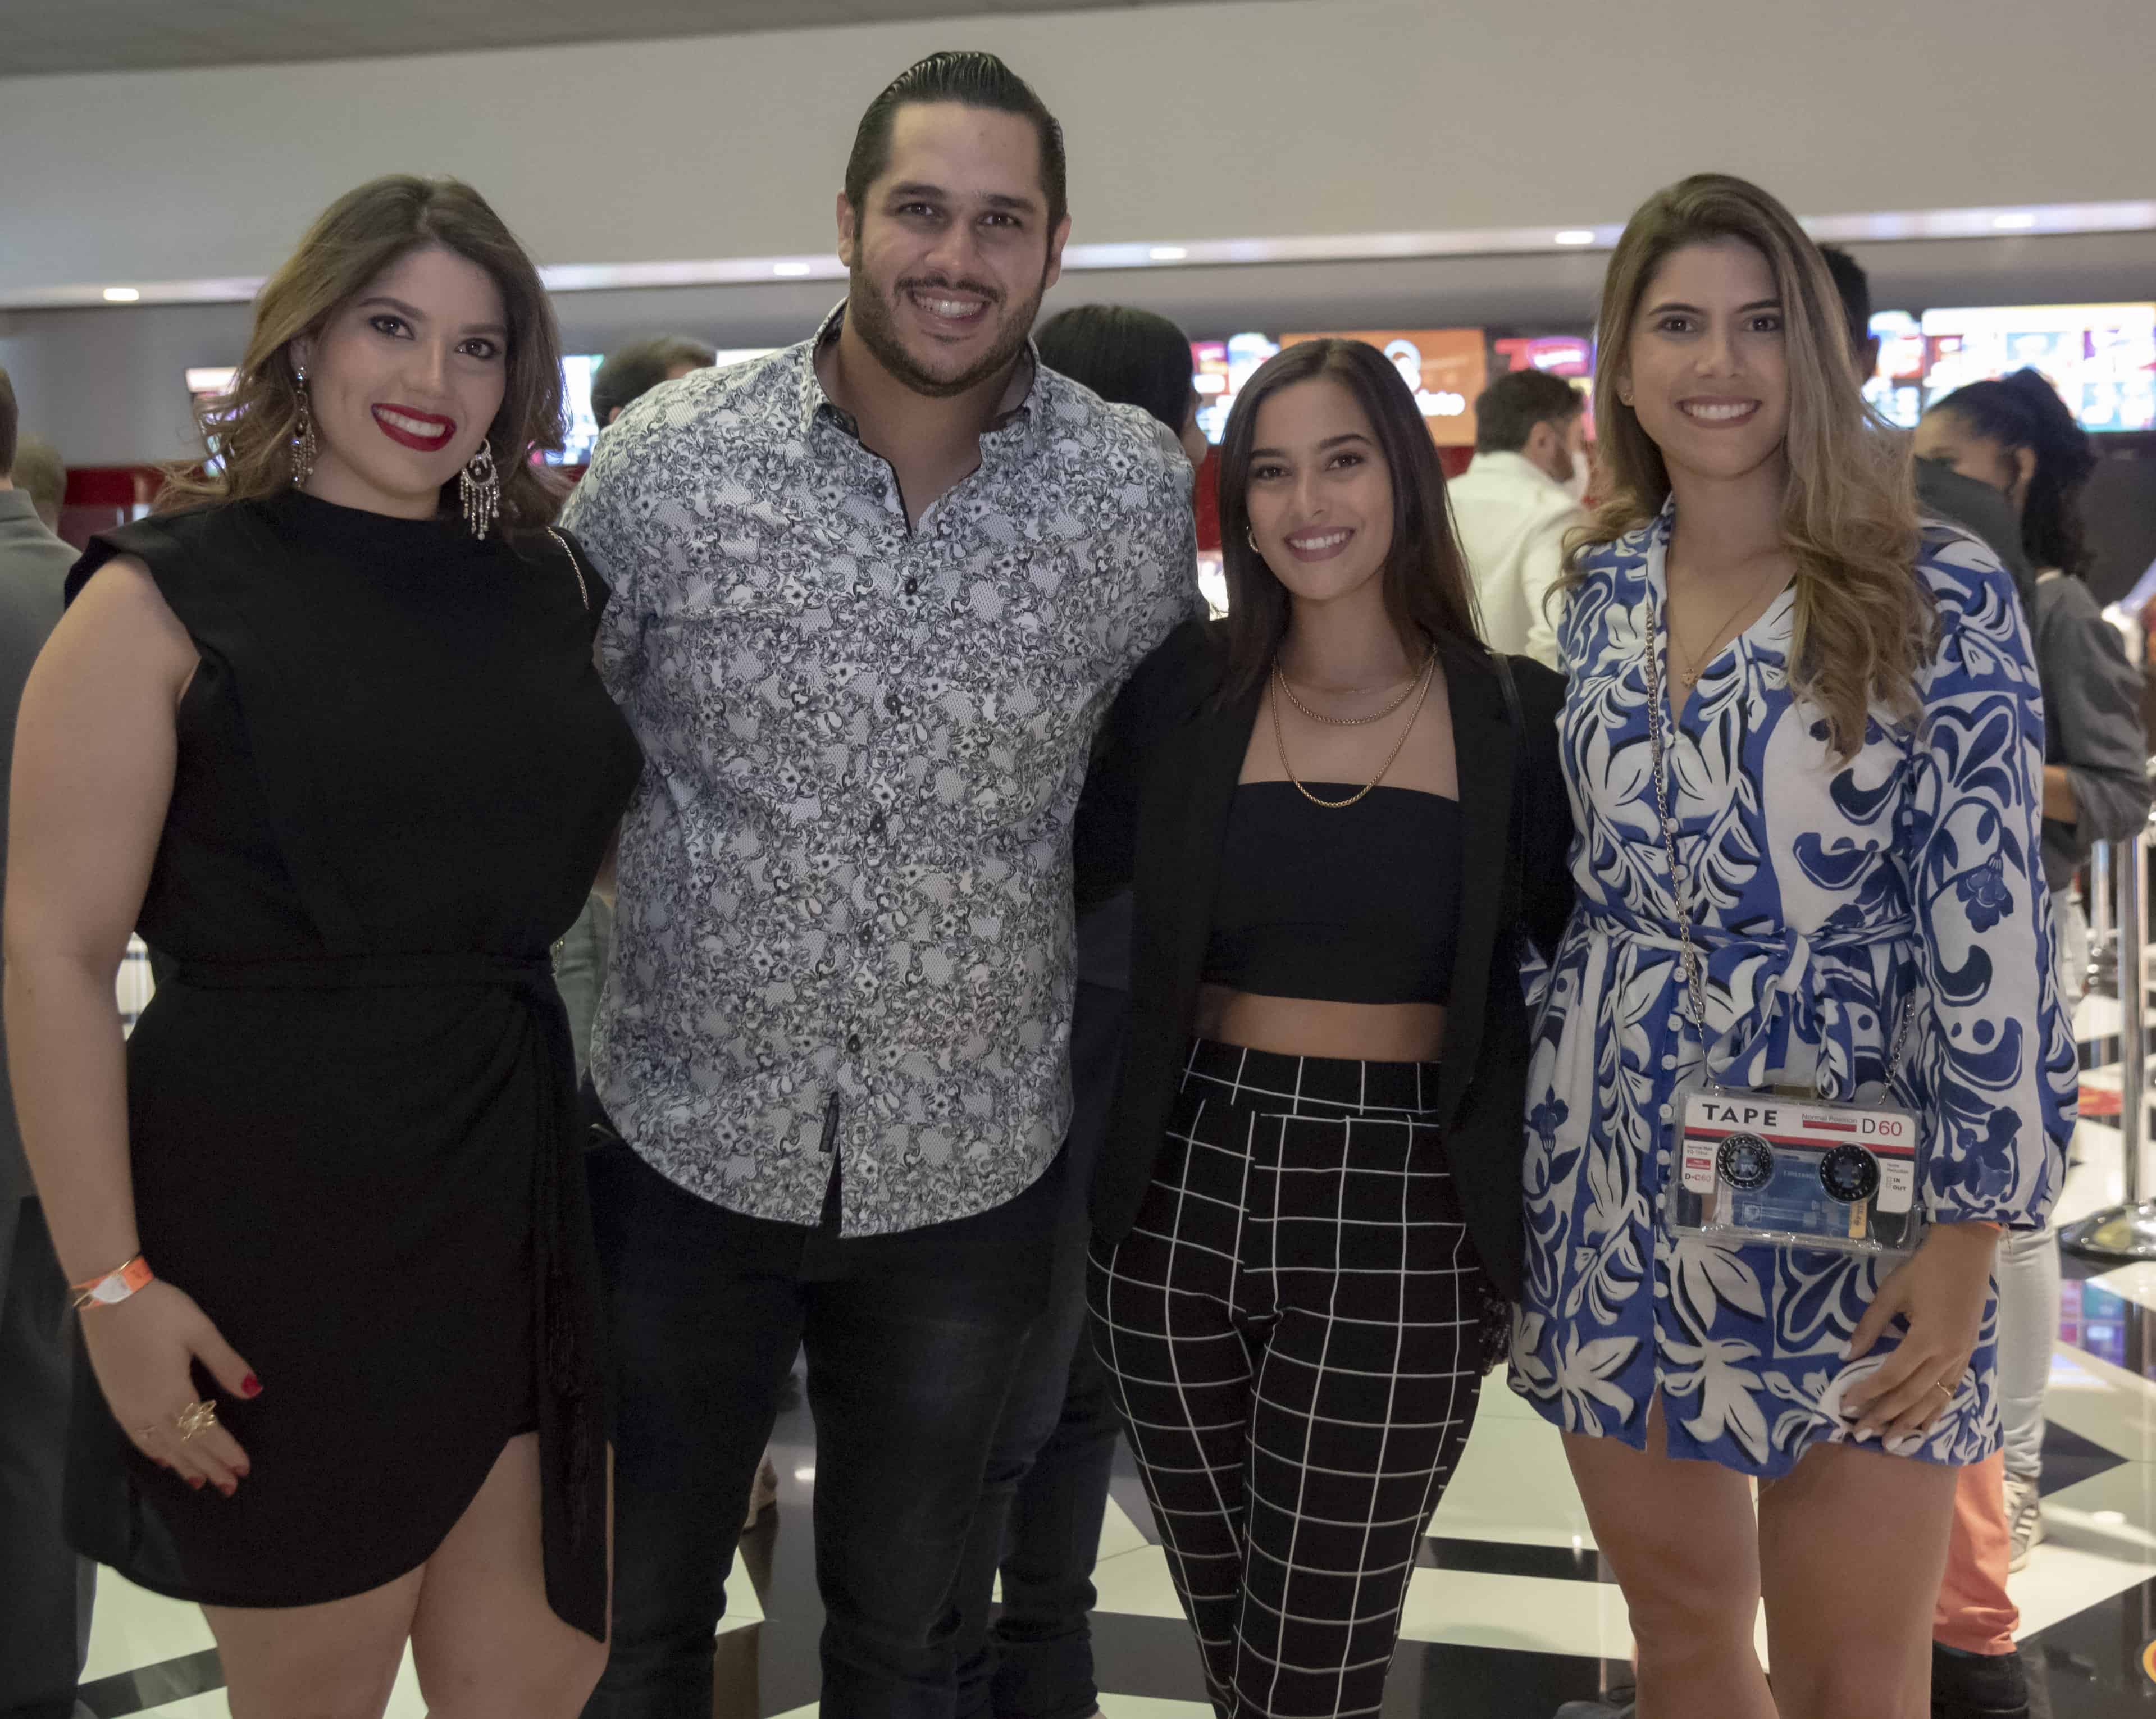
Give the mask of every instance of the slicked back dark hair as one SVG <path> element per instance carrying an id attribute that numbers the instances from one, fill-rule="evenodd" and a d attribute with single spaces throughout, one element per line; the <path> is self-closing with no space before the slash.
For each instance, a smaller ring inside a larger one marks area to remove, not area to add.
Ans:
<path id="1" fill-rule="evenodd" d="M 1133 307 L 1096 304 L 1074 307 L 1058 313 L 1039 329 L 1034 338 L 1041 363 L 1088 387 L 1108 402 L 1138 405 L 1179 436 L 1190 413 L 1193 365 L 1188 338 L 1178 326 L 1162 316 Z"/>
<path id="2" fill-rule="evenodd" d="M 1563 428 L 1585 408 L 1585 395 L 1570 381 L 1543 371 L 1530 369 L 1507 372 L 1489 385 L 1474 403 L 1477 422 L 1476 452 L 1517 452 L 1523 449 L 1537 425 L 1546 421 Z"/>
<path id="3" fill-rule="evenodd" d="M 1872 308 L 1868 275 L 1851 253 L 1837 245 L 1824 245 L 1819 248 L 1832 277 L 1841 303 L 1853 351 L 1861 354 L 1869 338 Z"/>
<path id="4" fill-rule="evenodd" d="M 1067 213 L 1067 180 L 1063 130 L 1032 88 L 994 54 L 978 51 L 947 50 L 928 55 L 901 74 L 870 104 L 860 123 L 845 172 L 843 191 L 858 220 L 863 215 L 868 189 L 888 167 L 895 117 L 898 108 L 909 104 L 954 103 L 967 107 L 1019 115 L 1033 121 L 1039 138 L 1040 182 L 1047 205 L 1047 228 L 1051 235 Z"/>
<path id="5" fill-rule="evenodd" d="M 671 335 L 639 341 L 608 354 L 593 377 L 590 392 L 593 416 L 603 428 L 615 408 L 624 408 L 667 378 L 676 367 L 704 368 L 716 363 L 715 348 L 690 336 Z"/>

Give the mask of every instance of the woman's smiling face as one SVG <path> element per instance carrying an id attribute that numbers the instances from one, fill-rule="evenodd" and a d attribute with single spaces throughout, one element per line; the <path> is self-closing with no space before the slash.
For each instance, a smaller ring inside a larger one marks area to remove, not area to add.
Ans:
<path id="1" fill-rule="evenodd" d="M 1381 574 L 1393 543 L 1394 485 L 1373 423 L 1350 390 L 1339 382 L 1320 375 L 1284 387 L 1262 402 L 1254 421 L 1245 504 L 1253 542 L 1269 568 L 1293 596 L 1304 602 L 1333 602 L 1358 592 Z"/>
<path id="2" fill-rule="evenodd" d="M 1766 258 L 1751 245 L 1732 239 L 1684 245 L 1666 258 L 1642 295 L 1620 390 L 1669 466 L 1714 480 L 1743 477 L 1779 454 L 1787 434 L 1789 397 L 1784 311 Z"/>
<path id="3" fill-rule="evenodd" d="M 440 490 L 475 454 L 501 408 L 506 387 L 509 335 L 501 295 L 485 269 L 443 247 L 429 245 L 406 254 L 335 313 L 315 340 L 293 342 L 293 362 L 305 370 L 319 449 L 308 492 L 339 504 L 403 516 L 427 517 L 438 511 Z M 519 450 L 495 449 L 506 460 Z"/>

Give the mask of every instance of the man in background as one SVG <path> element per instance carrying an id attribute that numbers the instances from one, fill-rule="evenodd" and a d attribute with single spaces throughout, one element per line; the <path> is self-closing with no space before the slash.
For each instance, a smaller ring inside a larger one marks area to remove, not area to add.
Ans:
<path id="1" fill-rule="evenodd" d="M 62 1533 L 61 1498 L 71 1386 L 72 1318 L 67 1291 L 23 1152 L 4 1065 L 0 1056 L 0 1714 L 69 1715 L 89 1638 L 95 1567 L 70 1552 Z M 0 855 L 6 847 L 6 783 L 18 708 L 32 665 L 61 613 L 63 582 L 76 556 L 43 521 L 29 493 L 17 486 L 18 411 L 9 377 L 0 368 Z"/>
<path id="2" fill-rule="evenodd" d="M 1999 491 L 1934 460 L 1915 461 L 1915 483 L 1921 511 L 1964 527 L 1990 547 L 2013 578 L 2026 611 L 2034 614 L 2035 577 L 2021 546 L 2020 527 L 2009 505 Z M 1860 383 L 1876 370 L 1880 341 L 1870 331 L 1871 301 L 1867 275 L 1849 252 L 1834 245 L 1820 248 L 1841 299 Z"/>
<path id="3" fill-rule="evenodd" d="M 58 535 L 68 472 L 55 447 L 44 437 L 25 433 L 18 437 L 12 480 L 15 490 L 28 494 L 38 516 L 49 532 Z"/>
<path id="4" fill-rule="evenodd" d="M 1588 470 L 1583 393 L 1564 378 L 1529 368 L 1501 376 L 1476 399 L 1477 449 L 1467 471 L 1447 486 L 1459 537 L 1476 589 L 1486 640 L 1493 649 L 1561 668 L 1548 595 L 1562 574 L 1564 536 L 1587 518 L 1581 504 Z"/>
<path id="5" fill-rule="evenodd" d="M 663 382 L 678 379 L 696 370 L 712 367 L 717 360 L 714 347 L 689 336 L 673 335 L 646 338 L 610 352 L 593 377 L 591 393 L 593 416 L 602 429 L 613 423 L 628 405 Z"/>

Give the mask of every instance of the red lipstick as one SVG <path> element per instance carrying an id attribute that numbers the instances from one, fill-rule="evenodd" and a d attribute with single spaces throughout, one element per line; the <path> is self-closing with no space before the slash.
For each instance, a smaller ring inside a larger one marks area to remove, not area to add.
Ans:
<path id="1" fill-rule="evenodd" d="M 453 418 L 398 405 L 376 405 L 371 408 L 374 420 L 385 435 L 403 445 L 420 452 L 439 452 L 454 434 L 457 424 Z"/>

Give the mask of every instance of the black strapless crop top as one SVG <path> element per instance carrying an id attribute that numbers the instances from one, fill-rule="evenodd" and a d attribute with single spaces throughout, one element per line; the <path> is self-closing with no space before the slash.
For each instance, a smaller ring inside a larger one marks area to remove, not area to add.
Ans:
<path id="1" fill-rule="evenodd" d="M 1314 806 L 1289 782 L 1260 782 L 1239 785 L 1230 805 L 1203 978 L 1245 993 L 1316 1000 L 1379 1004 L 1449 1002 L 1455 957 L 1463 865 L 1460 809 L 1457 800 L 1417 791 L 1379 786 L 1352 807 L 1335 809 Z M 1311 790 L 1327 799 L 1344 798 L 1354 786 L 1312 783 Z"/>

